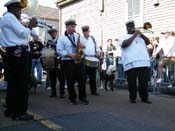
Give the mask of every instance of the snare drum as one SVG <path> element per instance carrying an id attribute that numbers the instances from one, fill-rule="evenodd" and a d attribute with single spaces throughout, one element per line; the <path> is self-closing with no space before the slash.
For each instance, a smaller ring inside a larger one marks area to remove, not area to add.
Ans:
<path id="1" fill-rule="evenodd" d="M 42 51 L 41 59 L 43 68 L 46 69 L 51 69 L 55 68 L 55 50 L 51 48 L 44 48 Z"/>
<path id="2" fill-rule="evenodd" d="M 85 59 L 85 65 L 89 67 L 92 67 L 97 68 L 98 67 L 100 63 L 99 59 L 95 58 L 97 57 L 86 56 Z"/>

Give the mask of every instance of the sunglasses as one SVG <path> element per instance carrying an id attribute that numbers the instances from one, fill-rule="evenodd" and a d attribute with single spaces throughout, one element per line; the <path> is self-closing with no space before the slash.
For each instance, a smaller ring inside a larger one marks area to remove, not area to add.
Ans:
<path id="1" fill-rule="evenodd" d="M 85 32 L 89 31 L 89 29 L 84 29 L 81 31 Z"/>

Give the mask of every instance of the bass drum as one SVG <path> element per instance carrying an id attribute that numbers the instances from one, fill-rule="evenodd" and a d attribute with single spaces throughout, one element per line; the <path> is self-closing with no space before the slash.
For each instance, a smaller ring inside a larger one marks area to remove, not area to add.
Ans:
<path id="1" fill-rule="evenodd" d="M 43 67 L 43 69 L 51 69 L 55 68 L 55 50 L 51 48 L 44 48 L 42 52 L 41 58 L 41 62 Z"/>

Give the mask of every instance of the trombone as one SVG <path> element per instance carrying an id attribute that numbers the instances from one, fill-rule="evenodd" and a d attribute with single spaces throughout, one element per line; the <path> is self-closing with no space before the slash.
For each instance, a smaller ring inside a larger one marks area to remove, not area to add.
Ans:
<path id="1" fill-rule="evenodd" d="M 25 25 L 27 25 L 29 22 L 31 18 L 26 14 L 28 14 L 32 15 L 36 9 L 38 5 L 37 6 L 37 1 L 29 0 L 21 0 L 21 2 L 20 3 L 22 8 L 24 8 L 24 14 L 22 14 L 21 23 Z M 41 21 L 40 19 L 37 19 L 37 26 L 41 28 L 47 27 L 51 29 L 53 28 L 53 25 L 51 24 L 46 23 L 45 21 Z"/>
<path id="2" fill-rule="evenodd" d="M 143 27 L 139 27 L 135 29 L 142 31 L 140 32 L 142 33 L 153 33 L 151 34 L 155 33 L 151 30 L 152 28 L 152 24 L 149 22 L 145 22 L 143 25 Z"/>
<path id="3" fill-rule="evenodd" d="M 51 29 L 53 28 L 53 25 L 51 24 L 49 24 L 45 22 L 38 20 L 37 21 L 37 26 L 41 28 L 47 27 Z"/>

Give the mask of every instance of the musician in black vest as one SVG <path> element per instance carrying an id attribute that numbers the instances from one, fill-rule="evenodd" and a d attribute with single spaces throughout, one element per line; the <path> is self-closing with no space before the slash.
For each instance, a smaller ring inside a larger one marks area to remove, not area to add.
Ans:
<path id="1" fill-rule="evenodd" d="M 57 95 L 56 88 L 57 78 L 59 82 L 60 96 L 60 98 L 64 98 L 65 79 L 61 64 L 61 58 L 55 51 L 55 68 L 51 69 L 49 69 L 49 75 L 51 86 L 51 91 L 52 89 L 50 97 L 56 97 Z M 58 38 L 57 35 L 57 31 L 56 29 L 52 29 L 47 32 L 50 34 L 51 38 L 52 39 L 48 40 L 47 45 L 48 48 L 53 48 L 56 52 L 56 46 Z"/>
<path id="2" fill-rule="evenodd" d="M 86 26 L 82 26 L 82 29 L 83 37 L 86 42 L 86 49 L 85 47 L 84 52 L 85 56 L 97 57 L 100 56 L 100 52 L 101 52 L 97 42 L 94 37 L 90 35 L 90 30 L 88 25 L 84 25 Z M 99 93 L 97 93 L 96 78 L 97 68 L 95 67 L 86 66 L 86 76 L 88 76 L 90 85 L 91 94 L 97 96 L 99 96 Z"/>
<path id="3" fill-rule="evenodd" d="M 75 29 L 76 25 L 75 21 L 70 19 L 65 22 L 66 28 L 66 30 L 64 35 L 60 37 L 57 43 L 57 53 L 59 53 L 61 55 L 62 59 L 63 68 L 65 75 L 67 83 L 69 96 L 70 101 L 73 105 L 77 104 L 76 97 L 76 92 L 74 87 L 75 85 L 75 81 L 79 82 L 78 83 L 79 101 L 80 99 L 81 104 L 87 105 L 88 104 L 88 100 L 86 98 L 85 79 L 85 68 L 83 60 L 76 61 L 77 56 L 81 54 L 76 53 L 78 49 L 83 48 L 85 47 L 83 43 L 79 34 L 75 32 Z M 77 62 L 79 63 L 76 63 Z"/>

